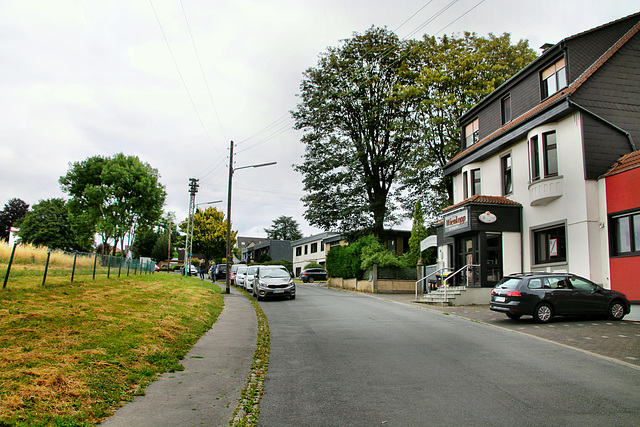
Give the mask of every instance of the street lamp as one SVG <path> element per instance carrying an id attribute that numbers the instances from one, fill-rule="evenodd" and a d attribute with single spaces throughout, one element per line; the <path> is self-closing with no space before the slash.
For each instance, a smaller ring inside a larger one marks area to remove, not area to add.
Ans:
<path id="1" fill-rule="evenodd" d="M 230 284 L 231 262 L 231 237 L 230 239 L 231 231 L 231 211 L 232 189 L 232 185 L 233 173 L 237 170 L 249 168 L 255 168 L 277 164 L 277 162 L 272 162 L 245 166 L 233 168 L 233 141 L 231 141 L 230 146 L 229 176 L 228 185 L 227 222 L 226 249 L 227 256 L 226 259 L 226 294 L 230 294 Z"/>

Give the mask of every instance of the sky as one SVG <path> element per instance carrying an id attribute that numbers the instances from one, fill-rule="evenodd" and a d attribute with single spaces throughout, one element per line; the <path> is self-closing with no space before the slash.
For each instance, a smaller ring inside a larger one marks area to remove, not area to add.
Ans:
<path id="1" fill-rule="evenodd" d="M 536 51 L 545 43 L 551 43 L 639 11 L 637 0 L 363 0 L 109 0 L 0 0 L 0 207 L 16 196 L 31 205 L 41 200 L 65 195 L 57 182 L 68 171 L 71 164 L 93 156 L 134 155 L 158 170 L 167 194 L 164 212 L 174 212 L 179 221 L 186 218 L 189 205 L 189 178 L 200 179 L 195 203 L 223 200 L 213 206 L 227 214 L 227 200 L 230 142 L 234 142 L 231 220 L 241 236 L 264 237 L 273 220 L 283 215 L 295 218 L 305 236 L 323 232 L 304 220 L 302 176 L 291 167 L 302 162 L 304 148 L 289 112 L 296 108 L 303 71 L 317 65 L 318 55 L 372 26 L 387 27 L 403 39 L 419 39 L 425 34 L 439 36 L 470 31 L 481 35 L 511 33 L 512 43 L 525 38 Z M 278 164 L 259 168 L 243 167 L 270 162 Z M 410 221 L 395 228 L 411 229 Z"/>

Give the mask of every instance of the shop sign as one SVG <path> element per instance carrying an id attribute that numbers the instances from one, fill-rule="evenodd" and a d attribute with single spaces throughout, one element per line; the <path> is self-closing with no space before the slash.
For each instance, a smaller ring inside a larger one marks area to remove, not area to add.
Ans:
<path id="1" fill-rule="evenodd" d="M 497 216 L 489 211 L 487 211 L 482 214 L 479 215 L 479 220 L 484 223 L 489 224 L 493 223 L 497 221 Z"/>
<path id="2" fill-rule="evenodd" d="M 470 227 L 469 214 L 468 209 L 462 209 L 448 215 L 444 217 L 444 230 L 445 234 L 449 234 L 456 231 L 468 229 Z"/>

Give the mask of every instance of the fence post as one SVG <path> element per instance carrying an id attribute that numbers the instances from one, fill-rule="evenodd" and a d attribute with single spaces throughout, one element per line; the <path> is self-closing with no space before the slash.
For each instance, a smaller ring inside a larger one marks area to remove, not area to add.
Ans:
<path id="1" fill-rule="evenodd" d="M 108 267 L 107 278 L 110 278 L 111 259 L 111 255 L 108 255 Z"/>
<path id="2" fill-rule="evenodd" d="M 50 260 L 51 248 L 49 248 L 48 251 L 46 263 L 43 277 L 43 281 L 42 286 L 45 286 L 46 279 L 48 268 L 49 262 Z"/>
<path id="3" fill-rule="evenodd" d="M 4 280 L 3 289 L 5 289 L 7 285 L 8 280 L 12 263 L 16 249 L 17 245 L 17 243 L 14 243 L 14 245 L 12 251 L 7 269 Z"/>
<path id="4" fill-rule="evenodd" d="M 129 275 L 130 269 L 131 263 L 132 262 L 128 262 L 127 265 L 127 278 Z"/>
<path id="5" fill-rule="evenodd" d="M 98 254 L 96 251 L 94 258 L 93 276 L 93 280 L 95 280 L 96 272 L 96 267 Z"/>
<path id="6" fill-rule="evenodd" d="M 75 271 L 76 265 L 77 256 L 78 252 L 76 251 L 74 255 L 74 259 L 71 278 L 71 283 L 73 283 Z"/>

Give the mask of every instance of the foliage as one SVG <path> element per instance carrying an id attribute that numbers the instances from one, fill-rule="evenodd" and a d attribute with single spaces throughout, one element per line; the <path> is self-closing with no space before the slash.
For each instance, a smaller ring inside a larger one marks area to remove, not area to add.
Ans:
<path id="1" fill-rule="evenodd" d="M 375 236 L 370 235 L 361 238 L 348 246 L 336 246 L 332 247 L 327 255 L 326 262 L 326 267 L 329 277 L 355 278 L 360 279 L 363 273 L 362 264 L 362 252 L 364 247 L 370 246 L 381 245 L 379 241 Z"/>
<path id="2" fill-rule="evenodd" d="M 364 271 L 370 270 L 375 263 L 381 268 L 400 268 L 404 266 L 395 254 L 390 251 L 386 250 L 380 242 L 376 240 L 371 242 L 362 248 L 360 268 Z"/>
<path id="3" fill-rule="evenodd" d="M 37 245 L 46 246 L 50 248 L 72 251 L 89 251 L 94 242 L 94 237 L 92 227 L 84 222 L 84 216 L 77 217 L 71 214 L 65 201 L 59 197 L 46 200 L 42 200 L 31 208 L 18 223 L 20 229 L 19 234 L 22 242 Z"/>
<path id="4" fill-rule="evenodd" d="M 282 265 L 287 268 L 287 270 L 291 273 L 293 273 L 293 262 L 286 259 L 282 259 L 278 261 L 274 260 L 268 260 L 264 262 L 263 262 L 259 264 L 266 265 Z"/>
<path id="5" fill-rule="evenodd" d="M 272 259 L 270 255 L 266 253 L 261 253 L 258 259 L 258 263 L 263 264 L 265 264 L 272 261 Z"/>
<path id="6" fill-rule="evenodd" d="M 77 216 L 84 215 L 87 221 L 93 223 L 105 243 L 114 238 L 114 251 L 120 241 L 124 245 L 125 236 L 134 232 L 137 227 L 142 228 L 153 225 L 160 219 L 166 195 L 164 187 L 159 181 L 159 172 L 135 156 L 127 156 L 120 153 L 110 157 L 94 156 L 80 162 L 73 163 L 66 175 L 59 179 L 62 190 L 71 196 L 69 203 L 71 212 Z"/>
<path id="7" fill-rule="evenodd" d="M 4 318 L 0 325 L 0 338 L 11 345 L 3 347 L 3 356 L 0 361 L 0 425 L 96 425 L 112 414 L 113 410 L 144 392 L 146 386 L 164 372 L 181 369 L 180 361 L 203 334 L 208 331 L 223 309 L 224 300 L 219 287 L 208 282 L 166 274 L 156 274 L 136 277 L 89 280 L 44 287 L 36 286 L 25 289 L 13 289 L 0 292 L 0 307 Z"/>
<path id="8" fill-rule="evenodd" d="M 304 216 L 312 225 L 341 232 L 353 230 L 369 230 L 376 235 L 381 235 L 385 222 L 394 222 L 393 207 L 398 195 L 396 187 L 398 174 L 408 160 L 412 145 L 417 143 L 412 131 L 413 123 L 408 112 L 414 108 L 411 97 L 396 97 L 395 89 L 412 82 L 403 78 L 401 70 L 411 53 L 404 42 L 389 30 L 372 27 L 363 34 L 356 34 L 338 47 L 329 47 L 327 52 L 320 55 L 317 67 L 307 69 L 300 87 L 302 100 L 292 114 L 296 122 L 295 128 L 304 130 L 302 141 L 305 145 L 304 162 L 294 168 L 303 175 L 304 188 L 307 193 L 302 199 L 306 208 Z"/>
<path id="9" fill-rule="evenodd" d="M 15 224 L 25 215 L 29 208 L 29 205 L 19 198 L 12 198 L 5 205 L 3 209 L 0 213 L 0 240 L 3 239 L 8 241 L 10 233 L 11 226 Z"/>
<path id="10" fill-rule="evenodd" d="M 292 241 L 300 239 L 303 237 L 299 227 L 299 223 L 291 217 L 282 215 L 273 221 L 271 228 L 264 229 L 268 239 L 277 240 L 290 240 Z"/>
<path id="11" fill-rule="evenodd" d="M 193 217 L 193 252 L 202 255 L 208 265 L 212 259 L 224 259 L 226 252 L 227 223 L 222 212 L 214 207 L 208 207 L 204 211 L 197 209 Z M 231 247 L 235 246 L 237 231 L 231 231 Z M 180 224 L 180 228 L 183 232 L 187 232 L 187 221 L 186 219 Z"/>
<path id="12" fill-rule="evenodd" d="M 424 218 L 422 208 L 422 203 L 419 199 L 415 205 L 412 230 L 409 240 L 409 252 L 403 257 L 405 265 L 411 267 L 415 267 L 418 261 L 421 257 L 420 245 L 423 240 L 428 237 L 428 231 L 424 224 Z"/>
<path id="13" fill-rule="evenodd" d="M 311 262 L 304 266 L 303 271 L 304 269 L 317 268 L 323 268 L 323 266 L 322 266 L 316 262 Z"/>
<path id="14" fill-rule="evenodd" d="M 421 124 L 415 129 L 419 134 L 410 159 L 402 173 L 404 200 L 408 206 L 414 206 L 418 199 L 425 203 L 427 216 L 432 223 L 441 215 L 441 209 L 453 201 L 451 184 L 442 176 L 442 169 L 460 149 L 461 131 L 457 121 L 469 109 L 536 58 L 536 53 L 529 47 L 528 42 L 521 40 L 515 44 L 511 43 L 510 35 L 506 33 L 501 36 L 490 35 L 485 38 L 469 32 L 460 37 L 446 35 L 438 39 L 426 36 L 420 41 L 411 41 L 417 62 L 406 70 L 407 78 L 413 82 L 402 89 L 402 95 L 419 101 L 413 114 L 416 122 Z"/>

